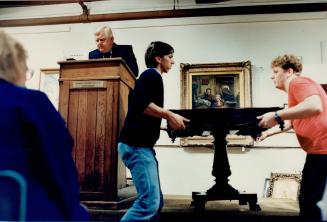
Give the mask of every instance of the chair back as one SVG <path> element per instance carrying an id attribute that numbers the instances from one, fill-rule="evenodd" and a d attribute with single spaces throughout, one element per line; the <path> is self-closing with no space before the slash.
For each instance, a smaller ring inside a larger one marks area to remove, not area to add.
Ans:
<path id="1" fill-rule="evenodd" d="M 13 170 L 0 170 L 0 221 L 25 221 L 26 217 L 27 190 L 27 184 L 25 179 L 22 175 L 17 172 Z"/>

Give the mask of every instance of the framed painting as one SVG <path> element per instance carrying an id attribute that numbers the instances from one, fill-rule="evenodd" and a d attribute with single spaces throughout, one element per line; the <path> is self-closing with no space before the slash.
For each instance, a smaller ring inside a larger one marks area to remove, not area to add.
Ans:
<path id="1" fill-rule="evenodd" d="M 234 108 L 252 107 L 251 88 L 251 64 L 249 60 L 244 62 L 230 63 L 191 64 L 185 64 L 183 62 L 180 66 L 181 74 L 181 105 L 182 109 L 216 109 L 229 107 Z M 206 138 L 193 136 L 195 137 L 181 138 L 181 146 L 212 146 L 213 138 L 210 136 Z M 253 139 L 249 136 L 245 136 L 227 135 L 228 146 L 248 146 L 253 145 Z"/>
<path id="2" fill-rule="evenodd" d="M 57 110 L 58 110 L 59 100 L 59 68 L 45 68 L 47 69 L 42 69 L 41 68 L 40 73 L 39 90 L 43 92 L 47 95 L 49 99 Z"/>
<path id="3" fill-rule="evenodd" d="M 270 184 L 267 197 L 276 198 L 283 198 L 295 200 L 298 200 L 298 198 L 300 190 L 300 184 L 302 176 L 300 173 L 289 174 L 287 173 L 271 173 L 270 182 Z"/>

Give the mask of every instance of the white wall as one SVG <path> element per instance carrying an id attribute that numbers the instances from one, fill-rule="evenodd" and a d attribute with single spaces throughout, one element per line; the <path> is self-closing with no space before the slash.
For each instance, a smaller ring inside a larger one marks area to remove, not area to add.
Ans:
<path id="1" fill-rule="evenodd" d="M 110 22 L 106 23 L 113 28 L 117 44 L 131 44 L 134 48 L 140 70 L 145 70 L 143 55 L 145 50 L 150 41 L 159 40 L 170 43 L 175 49 L 175 65 L 171 71 L 164 76 L 165 92 L 165 104 L 166 108 L 180 109 L 180 82 L 179 63 L 207 63 L 251 61 L 252 65 L 252 83 L 253 105 L 257 107 L 270 106 L 281 106 L 288 101 L 285 94 L 276 90 L 270 79 L 270 63 L 273 58 L 284 53 L 294 53 L 302 57 L 304 64 L 304 73 L 322 83 L 327 83 L 326 64 L 321 63 L 326 58 L 327 24 L 326 13 L 307 13 L 303 14 L 259 15 L 229 16 L 193 18 L 139 20 Z M 262 196 L 264 179 L 269 177 L 271 172 L 297 172 L 301 170 L 304 162 L 305 154 L 298 146 L 294 134 L 287 135 L 269 139 L 255 148 L 242 150 L 241 148 L 229 149 L 229 157 L 232 170 L 231 184 L 243 191 L 255 192 Z M 58 67 L 57 62 L 72 54 L 76 55 L 80 58 L 87 58 L 88 51 L 95 48 L 93 32 L 99 23 L 79 24 L 6 28 L 8 32 L 12 34 L 24 44 L 29 53 L 29 66 L 35 69 Z M 213 179 L 210 174 L 213 157 L 213 150 L 205 148 L 178 148 L 178 141 L 172 144 L 166 134 L 163 132 L 156 148 L 157 156 L 159 161 L 162 186 L 164 194 L 171 194 L 190 195 L 192 191 L 203 191 L 213 184 Z M 35 76 L 29 83 L 29 87 L 34 88 L 38 87 L 39 76 Z M 277 146 L 289 148 L 275 148 Z"/>

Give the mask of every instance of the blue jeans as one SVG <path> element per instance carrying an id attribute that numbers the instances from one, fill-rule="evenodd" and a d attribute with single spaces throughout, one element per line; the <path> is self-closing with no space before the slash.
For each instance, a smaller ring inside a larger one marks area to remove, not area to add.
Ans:
<path id="1" fill-rule="evenodd" d="M 133 182 L 136 188 L 138 196 L 130 209 L 126 213 L 121 220 L 121 222 L 133 222 L 150 221 L 152 222 L 159 221 L 159 214 L 163 206 L 163 198 L 160 183 L 158 168 L 158 163 L 156 158 L 154 149 L 150 148 L 142 147 L 133 147 L 123 143 L 118 143 L 118 150 L 119 154 L 127 168 L 129 169 L 132 175 Z"/>

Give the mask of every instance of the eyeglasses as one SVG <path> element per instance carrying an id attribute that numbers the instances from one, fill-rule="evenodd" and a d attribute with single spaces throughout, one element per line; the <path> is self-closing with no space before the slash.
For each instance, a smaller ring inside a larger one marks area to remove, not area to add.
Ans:
<path id="1" fill-rule="evenodd" d="M 34 70 L 29 68 L 26 70 L 26 79 L 29 80 L 33 77 L 34 73 Z"/>

